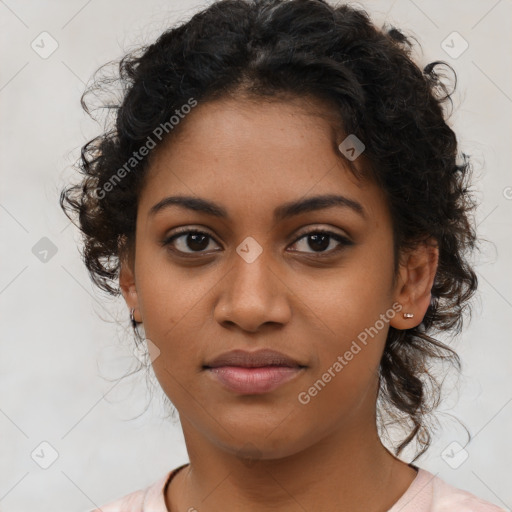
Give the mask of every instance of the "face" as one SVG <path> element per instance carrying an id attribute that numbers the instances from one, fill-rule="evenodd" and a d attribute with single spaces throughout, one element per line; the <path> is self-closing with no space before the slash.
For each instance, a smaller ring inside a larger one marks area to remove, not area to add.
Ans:
<path id="1" fill-rule="evenodd" d="M 159 382 L 191 433 L 228 452 L 239 453 L 249 442 L 263 459 L 282 457 L 306 449 L 323 438 L 374 425 L 379 365 L 391 319 L 398 314 L 393 276 L 393 243 L 391 217 L 381 189 L 371 182 L 357 180 L 334 149 L 343 139 L 334 141 L 330 123 L 316 113 L 322 106 L 294 101 L 255 104 L 231 99 L 201 104 L 186 117 L 181 135 L 155 150 L 138 206 L 134 267 L 123 266 L 121 276 L 124 297 L 136 310 L 136 319 L 143 321 L 146 336 L 161 352 L 152 364 Z M 284 369 L 253 378 L 204 368 L 216 357 L 235 349 L 251 352 L 270 348 L 291 358 L 301 367 Z M 186 196 L 205 202 L 187 205 L 167 198 Z M 319 196 L 340 196 L 330 203 L 311 200 Z M 197 205 L 215 203 L 204 211 Z"/>

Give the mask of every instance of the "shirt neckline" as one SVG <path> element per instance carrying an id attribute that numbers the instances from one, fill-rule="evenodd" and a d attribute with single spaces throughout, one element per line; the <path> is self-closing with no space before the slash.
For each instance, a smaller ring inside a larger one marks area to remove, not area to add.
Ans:
<path id="1" fill-rule="evenodd" d="M 185 463 L 170 471 L 152 486 L 147 489 L 143 502 L 142 512 L 149 511 L 170 512 L 166 505 L 165 497 L 167 489 L 175 475 L 182 469 L 191 463 Z"/>

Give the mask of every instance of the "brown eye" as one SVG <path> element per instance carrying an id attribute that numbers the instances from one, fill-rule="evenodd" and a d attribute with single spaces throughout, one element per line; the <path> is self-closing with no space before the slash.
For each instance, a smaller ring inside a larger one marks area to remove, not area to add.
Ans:
<path id="1" fill-rule="evenodd" d="M 296 240 L 293 245 L 297 245 L 302 240 L 306 240 L 303 244 L 303 248 L 310 248 L 313 250 L 308 254 L 331 254 L 340 251 L 346 246 L 353 245 L 353 242 L 347 238 L 337 233 L 321 230 L 314 230 L 306 233 Z M 306 250 L 298 250 L 295 252 L 302 252 L 309 253 Z M 337 243 L 332 243 L 333 239 Z M 327 250 L 330 246 L 331 250 Z"/>
<path id="2" fill-rule="evenodd" d="M 175 252 L 186 254 L 190 254 L 206 252 L 213 238 L 207 233 L 198 230 L 188 229 L 179 232 L 166 239 L 162 242 L 162 246 L 171 246 Z"/>

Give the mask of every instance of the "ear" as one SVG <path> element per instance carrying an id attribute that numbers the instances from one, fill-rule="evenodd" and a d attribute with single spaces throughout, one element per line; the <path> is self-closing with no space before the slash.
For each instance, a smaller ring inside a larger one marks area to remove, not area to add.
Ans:
<path id="1" fill-rule="evenodd" d="M 431 298 L 431 292 L 438 265 L 439 251 L 437 242 L 431 238 L 426 241 L 418 244 L 415 248 L 406 250 L 400 254 L 400 265 L 394 292 L 394 299 L 402 305 L 402 310 L 390 321 L 390 325 L 397 329 L 408 329 L 420 324 L 430 304 Z M 412 318 L 404 318 L 404 313 L 414 314 Z"/>
<path id="2" fill-rule="evenodd" d="M 138 298 L 135 281 L 134 263 L 132 258 L 124 257 L 120 259 L 119 283 L 122 294 L 129 309 L 134 309 L 134 317 L 137 322 L 141 322 L 139 309 Z"/>

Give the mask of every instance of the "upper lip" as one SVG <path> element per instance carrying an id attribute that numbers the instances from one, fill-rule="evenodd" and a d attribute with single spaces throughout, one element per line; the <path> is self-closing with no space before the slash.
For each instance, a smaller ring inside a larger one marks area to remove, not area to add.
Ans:
<path id="1" fill-rule="evenodd" d="M 212 368 L 224 366 L 234 366 L 251 368 L 269 366 L 303 367 L 297 361 L 282 353 L 268 349 L 261 349 L 261 350 L 250 352 L 242 350 L 235 350 L 223 353 L 203 366 L 207 368 Z"/>

